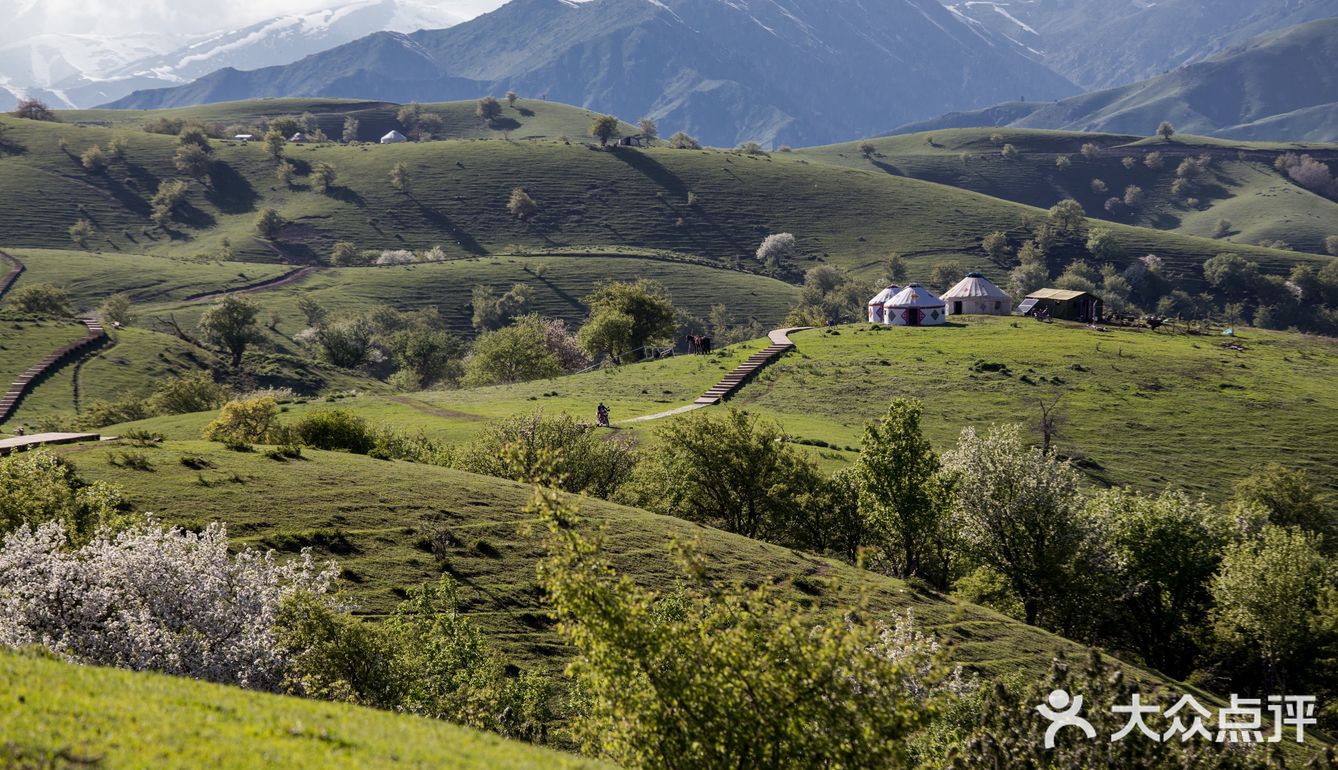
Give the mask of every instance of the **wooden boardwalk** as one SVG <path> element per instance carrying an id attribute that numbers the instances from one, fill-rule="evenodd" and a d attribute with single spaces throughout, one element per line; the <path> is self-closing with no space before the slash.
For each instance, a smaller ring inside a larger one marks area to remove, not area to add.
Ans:
<path id="1" fill-rule="evenodd" d="M 84 352 L 100 345 L 106 341 L 107 336 L 100 322 L 95 319 L 80 319 L 88 330 L 86 336 L 53 352 L 31 367 L 9 386 L 8 390 L 0 398 L 0 424 L 10 418 L 20 402 L 41 379 Z"/>
<path id="2" fill-rule="evenodd" d="M 771 344 L 766 348 L 751 356 L 729 373 L 718 383 L 697 399 L 695 403 L 705 406 L 719 404 L 728 399 L 759 371 L 795 347 L 788 335 L 793 332 L 805 330 L 813 327 L 793 327 L 771 331 L 768 336 Z"/>
<path id="3" fill-rule="evenodd" d="M 4 296 L 25 269 L 23 264 L 6 252 L 0 251 L 0 297 Z"/>
<path id="4" fill-rule="evenodd" d="M 0 440 L 0 457 L 12 452 L 23 451 L 36 447 L 99 441 L 104 440 L 98 433 L 43 433 Z"/>

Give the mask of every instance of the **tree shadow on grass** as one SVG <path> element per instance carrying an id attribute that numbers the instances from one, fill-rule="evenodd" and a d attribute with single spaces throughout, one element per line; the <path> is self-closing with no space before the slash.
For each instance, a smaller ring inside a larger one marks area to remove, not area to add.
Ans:
<path id="1" fill-rule="evenodd" d="M 330 198 L 362 208 L 366 207 L 365 199 L 358 193 L 349 187 L 343 186 L 332 186 L 326 190 L 325 195 Z"/>
<path id="2" fill-rule="evenodd" d="M 675 196 L 685 197 L 688 191 L 686 184 L 675 174 L 653 158 L 639 151 L 618 149 L 609 154 L 642 174 L 650 180 Z"/>
<path id="3" fill-rule="evenodd" d="M 465 251 L 475 256 L 482 256 L 488 253 L 487 249 L 470 234 L 458 226 L 445 214 L 432 208 L 410 194 L 409 198 L 418 208 L 421 216 L 432 226 L 448 233 L 460 246 Z"/>
<path id="4" fill-rule="evenodd" d="M 254 210 L 259 197 L 256 191 L 249 181 L 228 164 L 223 162 L 215 162 L 210 165 L 209 176 L 210 184 L 206 187 L 205 198 L 221 212 L 227 214 L 238 214 Z"/>

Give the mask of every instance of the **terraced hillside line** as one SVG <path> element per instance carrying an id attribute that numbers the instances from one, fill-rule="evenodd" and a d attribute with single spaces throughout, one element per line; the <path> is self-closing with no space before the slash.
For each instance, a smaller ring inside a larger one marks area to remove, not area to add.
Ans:
<path id="1" fill-rule="evenodd" d="M 0 251 L 0 269 L 8 268 L 3 275 L 0 275 L 0 297 L 3 297 L 12 286 L 24 270 L 24 265 L 16 259 L 4 251 Z"/>
<path id="2" fill-rule="evenodd" d="M 249 293 L 267 290 L 290 284 L 304 279 L 321 268 L 314 266 L 304 266 L 290 271 L 274 278 L 249 285 L 227 290 L 200 293 L 185 297 L 183 301 L 188 302 L 201 302 L 221 298 L 228 295 Z"/>
<path id="3" fill-rule="evenodd" d="M 732 396 L 759 371 L 795 347 L 788 334 L 809 329 L 814 327 L 791 327 L 770 331 L 768 337 L 772 344 L 751 356 L 729 373 L 693 403 L 670 410 L 623 421 L 619 424 L 627 424 L 652 421 L 697 410 L 706 407 L 720 404 Z"/>
<path id="4" fill-rule="evenodd" d="M 88 332 L 85 337 L 56 350 L 31 367 L 10 385 L 8 390 L 0 399 L 0 423 L 12 416 L 22 398 L 27 395 L 37 382 L 57 369 L 73 358 L 104 343 L 108 338 L 100 322 L 91 318 L 79 319 L 87 328 Z"/>

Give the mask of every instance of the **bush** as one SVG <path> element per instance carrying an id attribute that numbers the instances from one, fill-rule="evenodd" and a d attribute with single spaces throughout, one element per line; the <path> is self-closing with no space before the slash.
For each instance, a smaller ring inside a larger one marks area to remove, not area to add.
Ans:
<path id="1" fill-rule="evenodd" d="M 1330 235 L 1325 240 L 1325 248 L 1328 254 L 1334 256 L 1338 256 L 1338 235 Z"/>
<path id="2" fill-rule="evenodd" d="M 680 131 L 672 135 L 669 140 L 669 146 L 674 149 L 699 150 L 703 147 L 698 140 L 684 132 Z"/>
<path id="3" fill-rule="evenodd" d="M 195 373 L 173 378 L 160 384 L 148 400 L 149 409 L 156 414 L 181 414 L 206 411 L 218 408 L 228 400 L 231 392 L 227 386 L 215 383 L 208 372 L 200 371 Z"/>
<path id="4" fill-rule="evenodd" d="M 53 316 L 67 316 L 71 314 L 68 296 L 64 289 L 45 283 L 23 286 L 13 291 L 9 297 L 9 301 L 20 312 L 34 315 Z"/>
<path id="5" fill-rule="evenodd" d="M 68 230 L 71 241 L 81 248 L 88 248 L 88 241 L 95 235 L 95 230 L 91 222 L 84 218 L 79 218 Z"/>
<path id="6" fill-rule="evenodd" d="M 1000 153 L 1003 158 L 1011 160 L 1019 158 L 1021 154 L 1014 144 L 1005 144 L 1002 148 Z"/>
<path id="7" fill-rule="evenodd" d="M 106 155 L 100 146 L 94 145 L 85 150 L 81 157 L 81 163 L 85 169 L 91 173 L 100 174 L 106 170 L 108 163 Z"/>
<path id="8" fill-rule="evenodd" d="M 461 470 L 524 482 L 545 480 L 566 491 L 608 498 L 629 480 L 638 456 L 631 443 L 619 437 L 606 438 L 606 432 L 566 415 L 548 417 L 540 410 L 528 415 L 513 417 L 490 425 L 454 458 L 452 465 Z"/>
<path id="9" fill-rule="evenodd" d="M 255 223 L 255 229 L 261 237 L 272 240 L 278 237 L 287 222 L 274 208 L 265 208 L 259 214 Z"/>
<path id="10" fill-rule="evenodd" d="M 507 206 L 508 211 L 514 216 L 522 221 L 527 221 L 534 217 L 539 212 L 539 206 L 523 187 L 517 187 L 512 190 Z"/>
<path id="11" fill-rule="evenodd" d="M 294 435 L 301 444 L 316 449 L 350 452 L 356 454 L 367 454 L 375 445 L 374 435 L 364 420 L 349 410 L 340 409 L 314 411 L 305 415 L 291 426 Z"/>
<path id="12" fill-rule="evenodd" d="M 337 574 L 334 565 L 319 571 L 309 554 L 286 566 L 249 549 L 230 556 L 225 528 L 215 523 L 198 534 L 143 524 L 114 535 L 103 531 L 88 544 L 71 551 L 64 547 L 70 535 L 60 523 L 52 522 L 19 530 L 5 537 L 0 555 L 0 646 L 42 645 L 61 656 L 83 663 L 153 671 L 258 689 L 278 690 L 293 650 L 284 650 L 276 643 L 275 624 L 281 603 L 294 594 L 323 597 Z"/>
<path id="13" fill-rule="evenodd" d="M 795 259 L 798 255 L 797 239 L 790 233 L 771 234 L 765 238 L 757 250 L 756 255 L 757 260 L 768 267 L 775 269 L 783 267 L 786 262 Z"/>
<path id="14" fill-rule="evenodd" d="M 0 458 L 0 536 L 24 527 L 36 527 L 51 522 L 59 524 L 66 539 L 74 543 L 85 542 L 98 528 L 113 525 L 118 519 L 122 497 L 119 489 L 104 482 L 87 483 L 80 479 L 69 462 L 49 451 L 41 449 Z"/>
<path id="15" fill-rule="evenodd" d="M 223 407 L 218 418 L 207 425 L 203 433 L 204 438 L 210 441 L 252 443 L 266 443 L 275 436 L 279 425 L 278 415 L 279 409 L 276 400 L 268 397 L 258 397 L 249 399 L 228 401 Z"/>
<path id="16" fill-rule="evenodd" d="M 562 366 L 556 355 L 545 348 L 545 330 L 539 316 L 526 316 L 511 325 L 495 331 L 483 333 L 476 339 L 471 353 L 465 361 L 465 375 L 462 381 L 468 387 L 497 384 L 508 384 L 556 376 L 562 372 Z"/>

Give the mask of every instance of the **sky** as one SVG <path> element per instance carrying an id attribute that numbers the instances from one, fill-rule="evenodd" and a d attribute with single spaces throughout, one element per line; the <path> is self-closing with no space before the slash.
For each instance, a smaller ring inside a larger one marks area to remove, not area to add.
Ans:
<path id="1" fill-rule="evenodd" d="M 344 0 L 167 0 L 0 0 L 0 19 L 8 20 L 4 28 L 0 28 L 0 45 L 19 42 L 19 38 L 45 33 L 71 33 L 116 36 L 144 33 L 176 36 L 209 32 L 243 26 L 279 15 L 320 10 L 343 4 Z M 419 4 L 436 6 L 468 19 L 502 5 L 505 0 L 416 0 Z"/>

